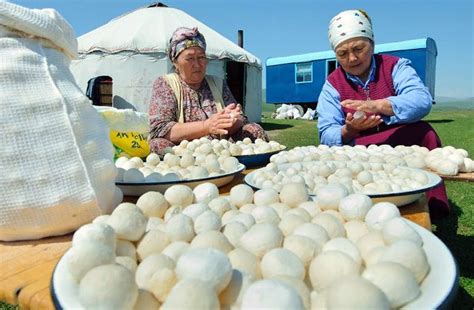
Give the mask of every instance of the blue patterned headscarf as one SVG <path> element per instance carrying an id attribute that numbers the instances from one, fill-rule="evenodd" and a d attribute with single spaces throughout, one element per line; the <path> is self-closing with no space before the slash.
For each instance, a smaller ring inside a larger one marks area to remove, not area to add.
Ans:
<path id="1" fill-rule="evenodd" d="M 197 27 L 191 28 L 184 27 L 180 27 L 175 30 L 170 38 L 168 55 L 170 60 L 174 62 L 180 53 L 184 50 L 191 47 L 199 47 L 206 51 L 206 42 L 204 36 L 198 31 Z"/>

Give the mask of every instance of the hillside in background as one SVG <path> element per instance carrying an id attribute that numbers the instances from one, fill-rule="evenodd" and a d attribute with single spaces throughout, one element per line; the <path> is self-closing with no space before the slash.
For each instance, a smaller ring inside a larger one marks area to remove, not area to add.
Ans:
<path id="1" fill-rule="evenodd" d="M 460 98 L 446 97 L 440 96 L 436 98 L 436 104 L 433 105 L 433 109 L 437 110 L 444 109 L 463 109 L 474 110 L 474 97 L 468 98 Z M 266 99 L 266 89 L 262 89 L 262 94 L 263 110 L 273 110 L 273 105 L 270 105 L 270 107 L 265 107 Z"/>

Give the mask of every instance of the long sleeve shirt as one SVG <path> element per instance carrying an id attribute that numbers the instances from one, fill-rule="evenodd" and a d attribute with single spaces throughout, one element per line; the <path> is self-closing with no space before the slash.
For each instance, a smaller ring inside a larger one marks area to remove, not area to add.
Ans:
<path id="1" fill-rule="evenodd" d="M 400 58 L 393 68 L 392 75 L 393 84 L 396 95 L 385 98 L 370 98 L 373 99 L 388 99 L 391 103 L 394 114 L 393 116 L 382 116 L 383 120 L 387 125 L 409 123 L 418 121 L 428 114 L 431 109 L 432 101 L 431 95 L 411 65 L 411 60 Z M 318 118 L 318 127 L 320 143 L 328 145 L 342 145 L 341 129 L 345 122 L 345 115 L 340 104 L 340 96 L 338 91 L 326 80 L 319 97 L 317 106 Z M 346 77 L 354 83 L 366 89 L 369 83 L 374 80 L 376 67 L 375 60 L 376 59 L 372 58 L 371 67 L 368 80 L 364 83 L 357 77 L 346 73 Z"/>

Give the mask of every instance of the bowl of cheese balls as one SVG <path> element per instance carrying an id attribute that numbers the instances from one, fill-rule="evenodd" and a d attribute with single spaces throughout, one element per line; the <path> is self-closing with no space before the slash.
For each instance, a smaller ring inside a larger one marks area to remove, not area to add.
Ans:
<path id="1" fill-rule="evenodd" d="M 147 156 L 145 161 L 138 157 L 129 158 L 125 157 L 121 157 L 116 160 L 115 164 L 118 169 L 118 173 L 116 179 L 116 183 L 125 195 L 132 196 L 138 196 L 148 191 L 163 191 L 175 184 L 181 184 L 194 187 L 203 182 L 211 182 L 219 187 L 227 184 L 231 182 L 237 173 L 241 172 L 246 168 L 235 157 L 229 156 L 218 156 L 214 154 L 202 154 L 195 156 L 188 154 L 183 154 L 181 157 L 168 152 L 161 160 L 159 155 L 152 153 Z"/>
<path id="2" fill-rule="evenodd" d="M 348 193 L 360 193 L 365 194 L 372 198 L 374 202 L 383 201 L 390 201 L 399 207 L 416 201 L 426 191 L 438 185 L 442 180 L 437 174 L 419 169 L 385 163 L 375 162 L 329 161 L 305 161 L 303 162 L 289 162 L 277 165 L 273 162 L 264 167 L 247 174 L 244 179 L 246 183 L 256 189 L 271 188 L 279 192 L 285 184 L 294 182 L 303 184 L 311 195 L 315 195 L 318 200 L 320 196 L 319 190 L 323 187 L 330 185 L 337 191 L 344 191 Z"/>
<path id="3" fill-rule="evenodd" d="M 195 156 L 211 154 L 215 154 L 219 156 L 232 156 L 238 159 L 238 161 L 247 167 L 260 167 L 266 165 L 269 161 L 271 156 L 276 154 L 286 149 L 286 147 L 275 141 L 271 141 L 267 142 L 261 139 L 256 139 L 253 143 L 250 138 L 245 138 L 241 141 L 231 142 L 224 139 L 216 139 L 210 140 L 206 138 L 201 138 L 190 141 L 184 140 L 178 145 L 168 150 L 173 154 L 181 156 L 185 154 L 190 154 Z"/>
<path id="4" fill-rule="evenodd" d="M 74 234 L 70 248 L 57 264 L 52 277 L 52 296 L 57 308 L 74 309 L 104 308 L 111 309 L 220 309 L 224 308 L 245 309 L 331 309 L 335 308 L 386 309 L 432 309 L 444 306 L 456 287 L 458 277 L 454 260 L 448 248 L 431 232 L 401 217 L 398 207 L 388 202 L 373 203 L 365 194 L 334 195 L 329 185 L 320 189 L 324 196 L 333 198 L 320 201 L 312 201 L 305 186 L 300 183 L 285 184 L 280 193 L 270 188 L 255 191 L 248 185 L 240 184 L 233 187 L 228 196 L 220 196 L 215 184 L 203 183 L 193 189 L 183 185 L 174 185 L 162 193 L 151 191 L 140 196 L 135 204 L 122 202 L 111 214 L 97 217 L 94 221 L 79 228 Z"/>

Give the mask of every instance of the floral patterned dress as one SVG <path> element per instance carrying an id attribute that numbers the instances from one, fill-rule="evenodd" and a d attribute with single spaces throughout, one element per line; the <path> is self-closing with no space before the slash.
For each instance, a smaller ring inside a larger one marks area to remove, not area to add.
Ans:
<path id="1" fill-rule="evenodd" d="M 179 114 L 176 96 L 171 88 L 163 77 L 159 77 L 154 83 L 153 87 L 149 113 L 150 132 L 148 137 L 151 151 L 160 154 L 164 153 L 165 148 L 175 146 L 172 142 L 165 138 L 171 129 L 178 121 L 178 114 Z M 185 83 L 184 81 L 180 80 L 183 91 L 183 104 L 184 122 L 190 122 L 201 121 L 205 120 L 218 111 L 210 88 L 206 80 L 204 79 L 199 89 L 195 90 Z M 253 141 L 258 138 L 268 141 L 268 137 L 262 127 L 255 123 L 251 123 L 244 117 L 243 122 L 244 124 L 242 128 L 231 136 L 225 136 L 224 138 L 234 141 L 241 140 L 248 136 Z M 236 101 L 226 83 L 224 83 L 222 93 L 224 105 L 237 102 Z M 223 137 L 212 136 L 207 136 L 210 139 Z"/>

